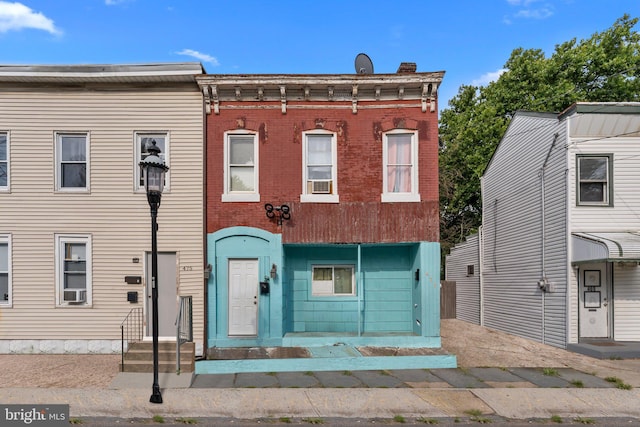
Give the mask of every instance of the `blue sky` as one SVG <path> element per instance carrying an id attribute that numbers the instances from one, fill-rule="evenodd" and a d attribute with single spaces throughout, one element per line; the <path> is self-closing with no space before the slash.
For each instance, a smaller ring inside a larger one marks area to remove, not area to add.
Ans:
<path id="1" fill-rule="evenodd" d="M 209 74 L 338 74 L 354 72 L 354 58 L 362 51 L 372 59 L 375 73 L 394 73 L 401 62 L 417 62 L 418 71 L 447 71 L 440 91 L 442 108 L 446 108 L 446 101 L 456 94 L 461 84 L 484 84 L 499 73 L 514 48 L 540 48 L 549 56 L 556 45 L 573 38 L 583 39 L 608 28 L 625 13 L 640 17 L 640 0 L 376 0 L 81 0 L 0 0 L 0 64 L 119 64 L 200 61 Z"/>

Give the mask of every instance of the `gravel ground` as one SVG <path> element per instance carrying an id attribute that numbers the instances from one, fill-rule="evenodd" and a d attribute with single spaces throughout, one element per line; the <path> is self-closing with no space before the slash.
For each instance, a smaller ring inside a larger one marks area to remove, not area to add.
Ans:
<path id="1" fill-rule="evenodd" d="M 43 355 L 39 354 L 29 355 L 10 355 L 2 354 L 0 358 L 3 373 L 0 377 L 0 387 L 5 388 L 19 387 L 24 388 L 37 388 L 41 387 L 62 388 L 104 388 L 108 386 L 119 371 L 120 355 Z"/>
<path id="2" fill-rule="evenodd" d="M 479 367 L 569 367 L 604 378 L 614 376 L 635 387 L 640 387 L 640 359 L 622 360 L 599 360 L 490 329 L 458 320 L 448 319 L 441 322 L 442 347 L 446 352 L 457 355 L 458 366 L 462 368 Z M 0 388 L 19 387 L 104 388 L 109 386 L 119 371 L 120 355 L 0 355 L 0 365 L 3 369 L 3 373 L 0 377 Z"/>

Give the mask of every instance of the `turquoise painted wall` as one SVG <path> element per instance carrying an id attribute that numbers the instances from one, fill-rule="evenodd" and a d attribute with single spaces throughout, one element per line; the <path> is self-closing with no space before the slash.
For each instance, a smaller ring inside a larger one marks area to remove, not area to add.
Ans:
<path id="1" fill-rule="evenodd" d="M 299 246 L 289 246 L 285 248 L 285 257 L 287 261 L 287 281 L 285 285 L 286 313 L 285 331 L 290 332 L 347 332 L 351 333 L 386 332 L 402 332 L 419 334 L 414 331 L 414 299 L 421 299 L 421 292 L 418 287 L 418 297 L 414 296 L 414 266 L 417 262 L 418 244 L 413 245 L 382 245 L 361 247 L 361 271 L 362 283 L 357 296 L 341 297 L 315 297 L 311 295 L 311 265 L 316 264 L 352 264 L 358 269 L 358 247 L 337 245 L 329 247 Z"/>
<path id="2" fill-rule="evenodd" d="M 219 346 L 279 345 L 283 336 L 283 318 L 282 314 L 283 298 L 282 274 L 283 264 L 281 236 L 251 227 L 231 227 L 208 235 L 208 263 L 214 267 L 208 282 L 207 310 L 208 332 L 208 347 Z M 258 307 L 258 336 L 237 338 L 228 336 L 228 259 L 259 259 L 260 278 L 268 277 L 273 264 L 277 265 L 278 273 L 275 279 L 270 278 L 270 293 L 266 295 L 259 294 Z"/>
<path id="3" fill-rule="evenodd" d="M 364 315 L 363 332 L 412 332 L 412 319 L 413 315 L 412 300 L 412 267 L 415 250 L 411 250 L 413 246 L 398 246 L 383 245 L 375 247 L 362 247 L 362 262 L 364 282 Z"/>
<path id="4" fill-rule="evenodd" d="M 280 346 L 286 332 L 369 333 L 401 332 L 426 337 L 440 337 L 440 287 L 439 276 L 440 248 L 438 243 L 424 242 L 414 244 L 349 245 L 294 245 L 282 246 L 281 236 L 251 227 L 232 227 L 208 235 L 208 262 L 214 267 L 208 282 L 208 346 Z M 268 276 L 272 265 L 276 264 L 278 272 L 275 279 L 270 279 L 270 295 L 259 295 L 258 337 L 228 337 L 228 260 L 254 258 L 259 260 L 261 277 Z M 360 270 L 357 296 L 341 297 L 319 297 L 311 295 L 311 266 L 315 264 L 351 264 Z M 420 273 L 417 281 L 415 273 L 419 268 Z"/>
<path id="5" fill-rule="evenodd" d="M 415 301 L 420 300 L 421 310 L 421 323 L 420 327 L 422 336 L 435 337 L 440 337 L 440 244 L 436 242 L 420 242 L 417 258 L 420 264 L 420 291 L 414 293 L 414 297 Z"/>

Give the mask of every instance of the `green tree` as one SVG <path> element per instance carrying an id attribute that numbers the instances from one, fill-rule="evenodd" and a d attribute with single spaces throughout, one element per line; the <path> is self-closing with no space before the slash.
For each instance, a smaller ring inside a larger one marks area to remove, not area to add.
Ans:
<path id="1" fill-rule="evenodd" d="M 441 240 L 444 256 L 454 244 L 476 230 L 481 223 L 481 204 L 480 179 L 488 162 L 507 128 L 514 113 L 519 110 L 546 112 L 561 112 L 575 102 L 601 102 L 606 101 L 623 102 L 640 101 L 640 34 L 634 29 L 639 19 L 624 15 L 607 30 L 580 41 L 573 39 L 556 46 L 552 56 L 546 57 L 541 49 L 514 49 L 504 67 L 505 71 L 496 81 L 484 86 L 463 85 L 441 115 L 439 127 L 440 141 L 440 188 Z"/>

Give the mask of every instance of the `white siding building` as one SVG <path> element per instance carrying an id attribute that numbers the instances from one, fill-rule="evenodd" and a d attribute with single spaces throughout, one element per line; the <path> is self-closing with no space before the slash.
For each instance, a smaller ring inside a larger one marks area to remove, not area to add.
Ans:
<path id="1" fill-rule="evenodd" d="M 202 97 L 194 78 L 205 71 L 196 63 L 120 66 L 0 66 L 0 353 L 107 353 L 120 351 L 120 325 L 132 308 L 142 308 L 145 322 L 150 310 L 147 289 L 148 253 L 151 247 L 150 210 L 140 178 L 139 162 L 146 156 L 145 144 L 154 139 L 170 169 L 158 217 L 160 336 L 174 339 L 178 296 L 193 296 L 194 339 L 202 346 L 204 318 L 203 295 L 204 173 Z M 146 322 L 143 335 L 151 336 L 150 322 Z"/>
<path id="2" fill-rule="evenodd" d="M 640 341 L 640 196 L 637 189 L 640 179 L 640 103 L 577 103 L 559 115 L 521 112 L 516 114 L 487 167 L 482 180 L 483 222 L 479 248 L 481 253 L 480 322 L 486 326 L 563 348 L 585 342 Z M 454 250 L 447 260 L 455 265 L 464 264 Z M 462 318 L 464 307 L 458 306 L 458 317 Z"/>

